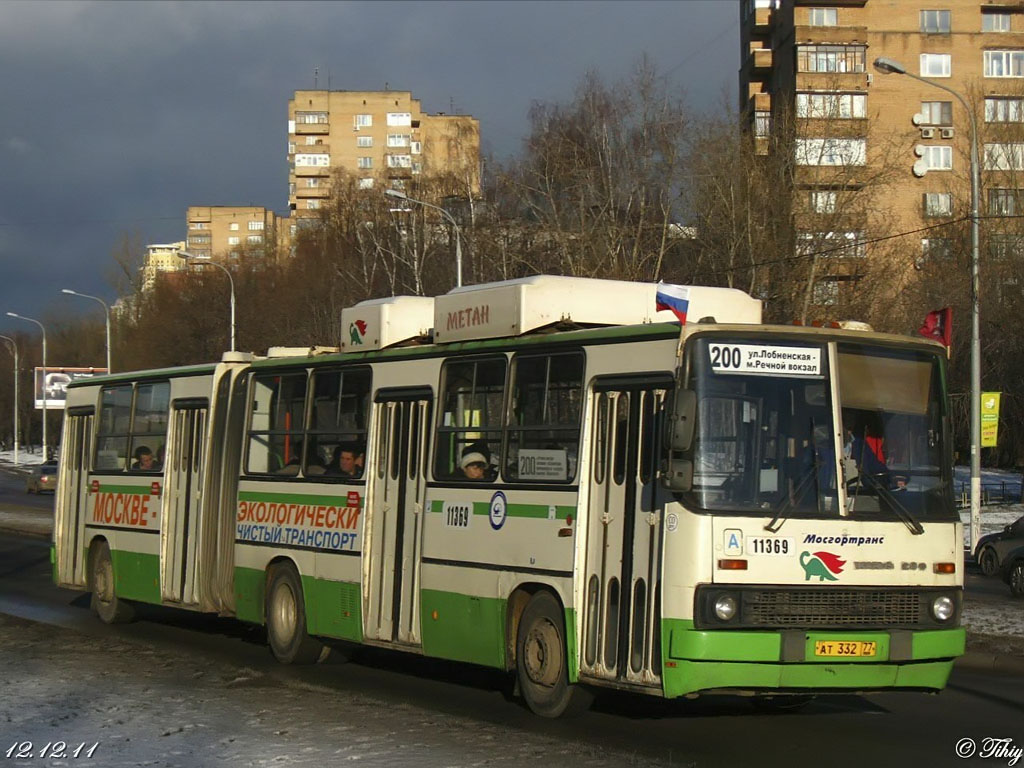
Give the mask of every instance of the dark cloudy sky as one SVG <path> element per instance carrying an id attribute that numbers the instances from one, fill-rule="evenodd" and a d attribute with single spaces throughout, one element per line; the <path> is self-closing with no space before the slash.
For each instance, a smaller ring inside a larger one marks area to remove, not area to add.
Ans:
<path id="1" fill-rule="evenodd" d="M 711 111 L 735 103 L 739 8 L 735 0 L 630 2 L 302 2 L 5 2 L 0 7 L 0 330 L 31 330 L 30 326 L 2 316 L 6 310 L 41 317 L 55 313 L 99 311 L 93 303 L 58 294 L 65 287 L 114 299 L 108 278 L 111 253 L 124 233 L 137 233 L 145 243 L 183 239 L 185 207 L 194 204 L 256 204 L 284 213 L 287 207 L 287 101 L 296 88 L 313 88 L 314 69 L 319 68 L 319 87 L 350 90 L 409 89 L 428 112 L 456 110 L 479 118 L 484 150 L 502 158 L 518 152 L 532 101 L 567 101 L 583 74 L 594 68 L 611 82 L 626 76 L 641 55 L 647 53 L 696 110 Z"/>

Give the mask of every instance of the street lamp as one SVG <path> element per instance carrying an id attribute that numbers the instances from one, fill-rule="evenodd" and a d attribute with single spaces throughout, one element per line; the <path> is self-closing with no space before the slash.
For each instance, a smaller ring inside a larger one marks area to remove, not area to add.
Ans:
<path id="1" fill-rule="evenodd" d="M 13 318 L 33 323 L 40 328 L 42 335 L 42 367 L 43 371 L 42 378 L 42 431 L 43 453 L 44 462 L 48 457 L 47 452 L 47 388 L 46 384 L 47 358 L 46 333 L 45 328 L 40 321 L 8 311 L 6 315 Z"/>
<path id="2" fill-rule="evenodd" d="M 236 301 L 234 281 L 230 271 L 222 265 L 205 257 L 200 257 L 184 251 L 176 251 L 176 255 L 183 260 L 199 265 L 212 266 L 218 268 L 226 274 L 229 280 L 230 290 L 230 351 L 236 352 Z"/>
<path id="3" fill-rule="evenodd" d="M 0 335 L 0 338 L 9 343 L 14 359 L 14 406 L 13 410 L 14 444 L 14 464 L 17 466 L 20 462 L 19 453 L 19 358 L 17 345 L 14 339 L 5 335 Z"/>
<path id="4" fill-rule="evenodd" d="M 418 204 L 439 211 L 450 223 L 454 229 L 456 238 L 456 287 L 462 287 L 462 264 L 461 241 L 461 231 L 459 226 L 451 214 L 442 207 L 416 199 L 410 197 L 399 190 L 389 188 L 384 191 L 384 195 L 397 199 Z"/>
<path id="5" fill-rule="evenodd" d="M 108 305 L 100 298 L 65 288 L 61 293 L 90 299 L 99 303 L 103 308 L 105 315 L 105 320 L 106 338 L 105 342 L 106 348 L 106 361 L 108 374 L 112 373 L 111 360 L 111 337 L 110 314 Z"/>
<path id="6" fill-rule="evenodd" d="M 913 74 L 901 64 L 891 59 L 882 57 L 875 60 L 874 65 L 880 72 L 904 75 L 950 93 L 960 102 L 969 118 L 971 133 L 970 165 L 971 169 L 971 287 L 972 312 L 970 421 L 971 427 L 971 488 L 970 499 L 971 521 L 971 547 L 975 546 L 980 536 L 980 494 L 981 488 L 980 467 L 981 417 L 981 356 L 980 333 L 979 222 L 980 170 L 978 153 L 976 117 L 973 110 L 960 93 L 939 82 Z"/>

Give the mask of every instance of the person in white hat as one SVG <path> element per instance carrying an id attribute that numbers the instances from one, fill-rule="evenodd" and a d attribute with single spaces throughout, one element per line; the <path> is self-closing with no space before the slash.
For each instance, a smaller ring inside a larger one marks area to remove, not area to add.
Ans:
<path id="1" fill-rule="evenodd" d="M 478 442 L 469 445 L 463 450 L 460 462 L 460 468 L 466 479 L 477 481 L 491 481 L 490 452 L 486 444 Z"/>

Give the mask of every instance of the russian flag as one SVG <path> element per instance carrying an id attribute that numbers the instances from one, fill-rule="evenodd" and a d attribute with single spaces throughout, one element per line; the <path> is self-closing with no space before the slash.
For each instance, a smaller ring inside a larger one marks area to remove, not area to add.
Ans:
<path id="1" fill-rule="evenodd" d="M 657 311 L 668 310 L 673 312 L 682 324 L 686 323 L 689 300 L 689 287 L 662 283 L 657 283 L 656 306 Z"/>

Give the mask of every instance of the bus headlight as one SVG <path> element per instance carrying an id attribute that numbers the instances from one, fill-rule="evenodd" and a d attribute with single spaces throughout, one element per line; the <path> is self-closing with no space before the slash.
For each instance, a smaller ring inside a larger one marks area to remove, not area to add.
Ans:
<path id="1" fill-rule="evenodd" d="M 935 619 L 941 622 L 947 621 L 955 614 L 955 602 L 948 596 L 943 595 L 935 598 L 932 603 L 931 610 Z"/>
<path id="2" fill-rule="evenodd" d="M 737 601 L 732 595 L 724 594 L 718 597 L 715 602 L 714 607 L 715 614 L 717 618 L 723 621 L 729 621 L 735 616 L 737 608 Z"/>

